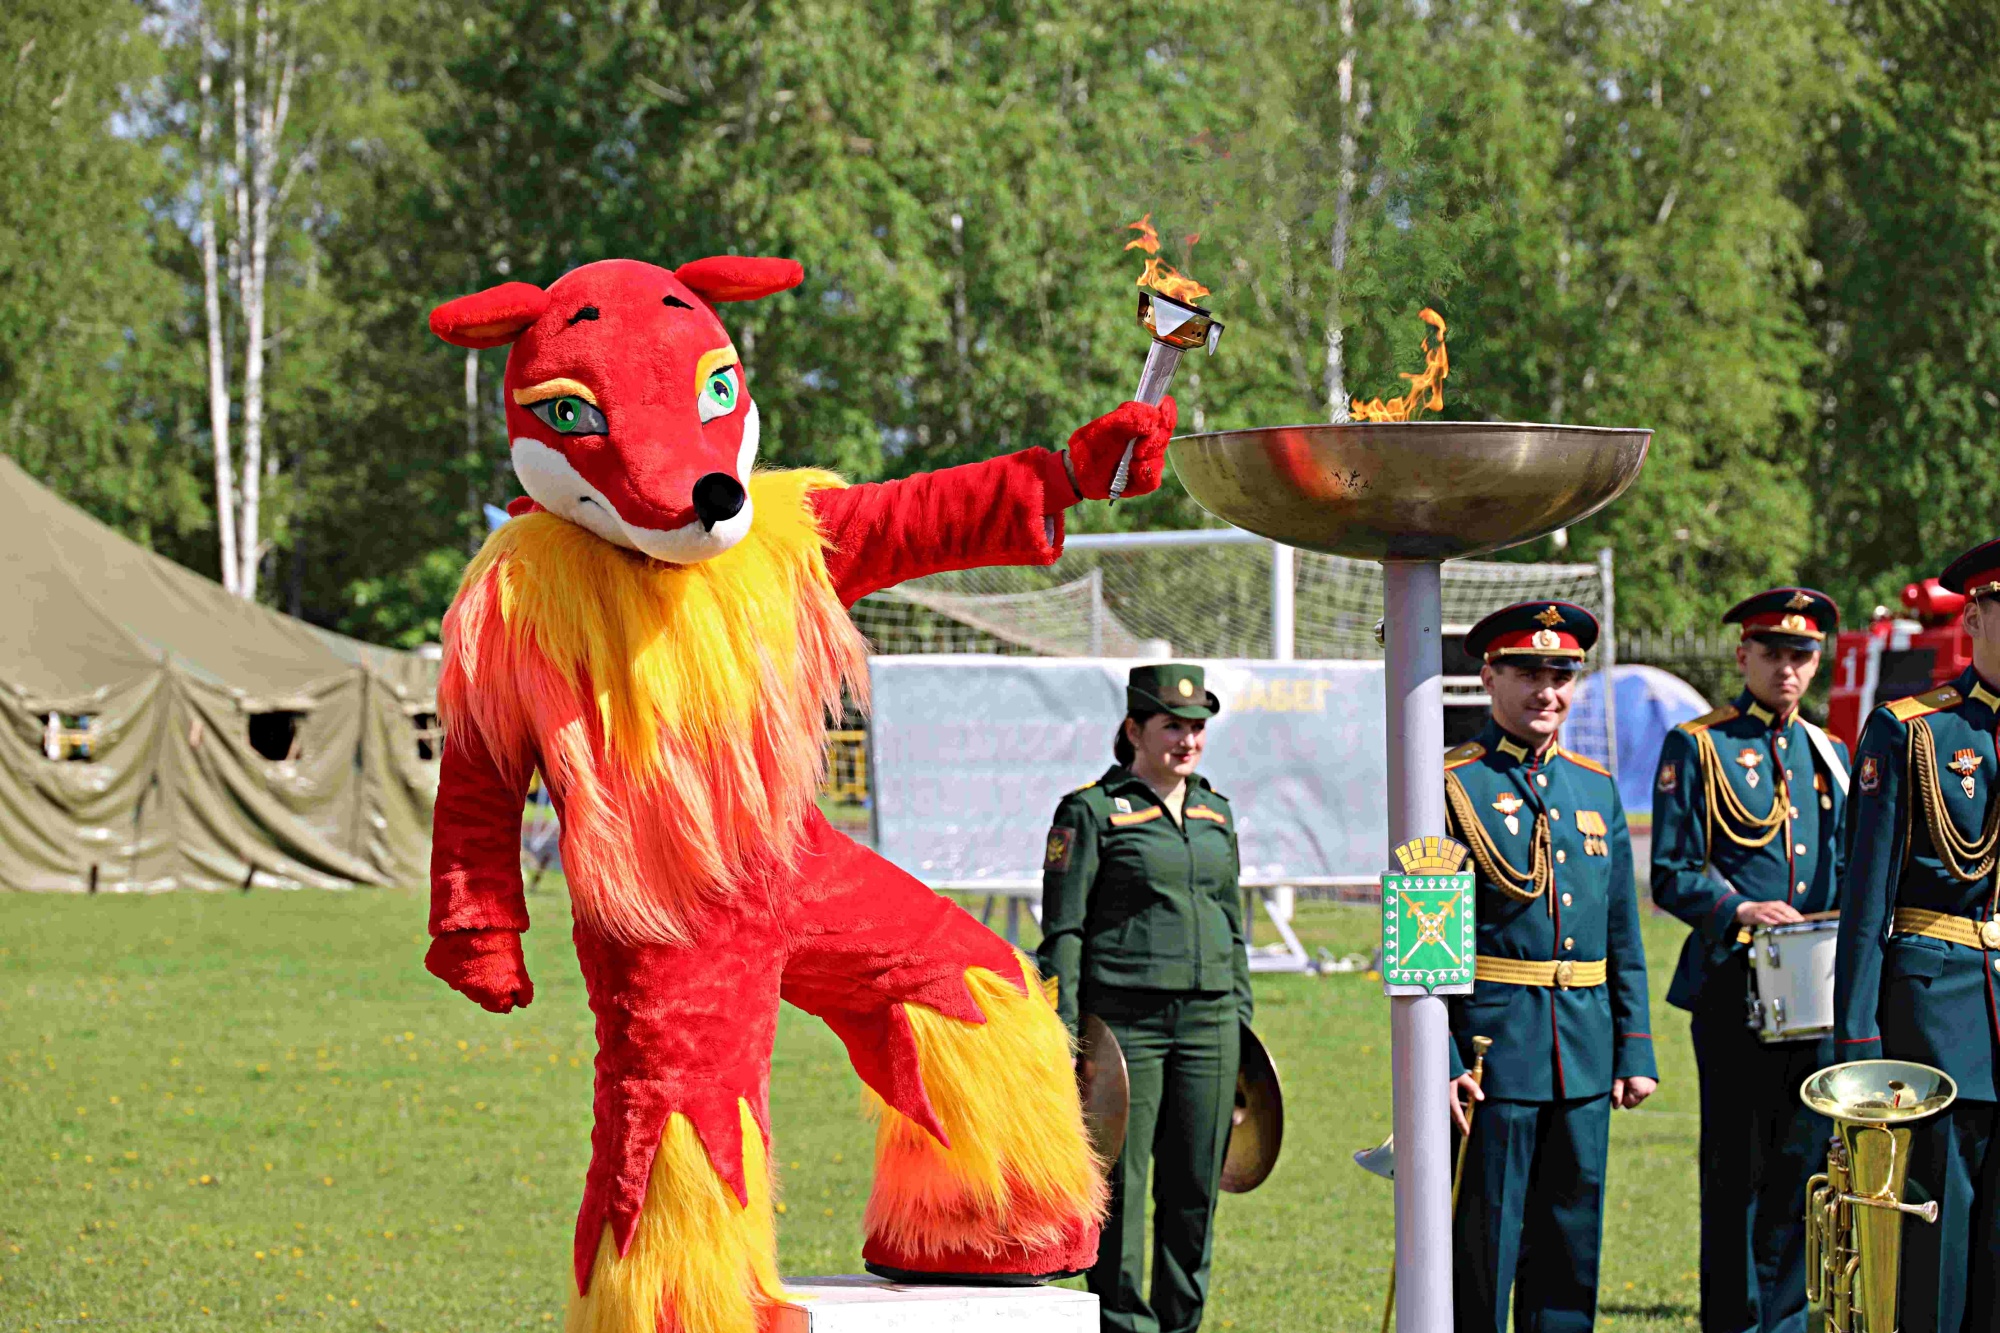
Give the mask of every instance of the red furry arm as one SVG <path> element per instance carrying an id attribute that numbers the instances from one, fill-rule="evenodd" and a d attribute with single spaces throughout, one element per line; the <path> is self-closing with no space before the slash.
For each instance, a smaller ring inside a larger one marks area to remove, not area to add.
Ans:
<path id="1" fill-rule="evenodd" d="M 1038 447 L 993 459 L 893 481 L 814 491 L 811 498 L 827 542 L 826 566 L 842 603 L 850 605 L 870 593 L 926 574 L 992 565 L 1048 565 L 1060 557 L 1063 537 L 1062 511 L 1080 498 L 1069 482 L 1058 454 Z"/>
<path id="2" fill-rule="evenodd" d="M 489 753 L 473 726 L 453 728 L 445 744 L 433 825 L 430 926 L 431 935 L 483 929 L 526 930 L 529 924 L 521 875 L 521 829 L 528 770 L 510 780 Z"/>

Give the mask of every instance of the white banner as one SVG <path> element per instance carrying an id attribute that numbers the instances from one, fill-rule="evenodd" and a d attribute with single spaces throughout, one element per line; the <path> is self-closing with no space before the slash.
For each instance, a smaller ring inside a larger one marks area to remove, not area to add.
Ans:
<path id="1" fill-rule="evenodd" d="M 871 783 L 878 851 L 917 877 L 934 884 L 1039 881 L 1046 831 L 1061 796 L 1099 777 L 1113 761 L 1111 747 L 1124 710 L 1129 659 L 1018 658 L 968 655 L 913 655 L 872 658 Z M 1217 660 L 1200 662 L 1223 710 L 1210 724 L 1201 773 L 1234 807 L 1246 880 L 1380 876 L 1387 854 L 1383 673 L 1381 662 Z"/>

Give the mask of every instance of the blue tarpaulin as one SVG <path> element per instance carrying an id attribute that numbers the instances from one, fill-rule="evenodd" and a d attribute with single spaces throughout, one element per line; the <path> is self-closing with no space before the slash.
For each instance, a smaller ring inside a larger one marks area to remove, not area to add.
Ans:
<path id="1" fill-rule="evenodd" d="M 1650 814 L 1653 782 L 1661 749 L 1668 732 L 1683 722 L 1707 713 L 1712 705 L 1688 683 L 1659 668 L 1642 665 L 1618 665 L 1606 673 L 1594 673 L 1581 683 L 1572 715 L 1586 706 L 1599 707 L 1595 695 L 1603 689 L 1605 674 L 1611 675 L 1618 760 L 1617 775 L 1620 797 L 1629 816 Z"/>

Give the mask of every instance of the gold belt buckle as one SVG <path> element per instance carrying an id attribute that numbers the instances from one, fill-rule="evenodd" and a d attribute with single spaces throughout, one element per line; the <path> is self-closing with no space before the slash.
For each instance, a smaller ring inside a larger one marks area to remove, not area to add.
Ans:
<path id="1" fill-rule="evenodd" d="M 1564 959 L 1555 964 L 1554 980 L 1557 987 L 1566 990 L 1572 988 L 1575 970 L 1574 960 Z M 2000 931 L 1995 933 L 2000 936 Z"/>
<path id="2" fill-rule="evenodd" d="M 2000 920 L 1989 919 L 1978 923 L 1978 933 L 1982 946 L 1989 950 L 2000 949 Z"/>

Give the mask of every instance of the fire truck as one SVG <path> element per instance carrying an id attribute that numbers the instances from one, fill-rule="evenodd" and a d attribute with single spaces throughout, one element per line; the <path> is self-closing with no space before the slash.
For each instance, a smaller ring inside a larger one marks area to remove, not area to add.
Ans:
<path id="1" fill-rule="evenodd" d="M 1852 753 L 1868 715 L 1879 704 L 1929 691 L 1954 680 L 1971 663 L 1971 645 L 1960 621 L 1966 598 L 1944 590 L 1935 578 L 1905 586 L 1901 598 L 1907 615 L 1896 616 L 1879 606 L 1867 627 L 1841 631 L 1836 637 L 1827 729 L 1847 743 Z"/>

